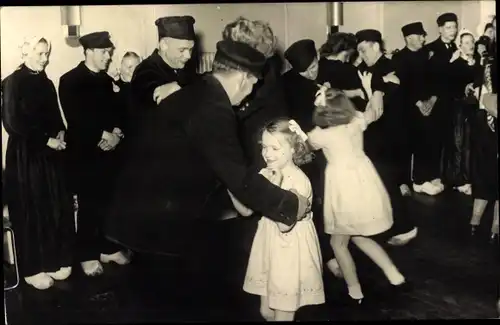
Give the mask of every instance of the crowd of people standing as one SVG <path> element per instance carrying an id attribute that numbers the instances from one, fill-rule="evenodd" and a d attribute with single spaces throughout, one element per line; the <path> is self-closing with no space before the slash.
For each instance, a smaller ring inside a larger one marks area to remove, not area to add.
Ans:
<path id="1" fill-rule="evenodd" d="M 22 48 L 23 64 L 2 82 L 2 120 L 9 137 L 6 158 L 4 204 L 8 204 L 10 217 L 19 242 L 20 270 L 26 282 L 41 291 L 70 276 L 76 260 L 88 277 L 103 273 L 102 263 L 129 264 L 132 251 L 181 256 L 197 283 L 225 278 L 223 266 L 208 262 L 212 255 L 243 253 L 248 261 L 242 287 L 246 292 L 261 296 L 261 314 L 265 320 L 292 321 L 299 307 L 324 303 L 323 266 L 345 282 L 349 299 L 355 304 L 362 303 L 364 296 L 349 247 L 351 241 L 379 267 L 395 290 L 407 290 L 411 286 L 383 248 L 384 244 L 403 246 L 419 234 L 404 198 L 412 192 L 435 195 L 450 187 L 474 198 L 470 232 L 474 236 L 489 201 L 495 204 L 491 240 L 498 241 L 499 226 L 498 209 L 496 90 L 496 18 L 486 25 L 482 36 L 460 28 L 458 18 L 453 12 L 438 16 L 439 37 L 425 45 L 427 33 L 420 21 L 401 26 L 406 47 L 388 56 L 385 51 L 382 33 L 370 28 L 353 33 L 333 32 L 319 49 L 311 39 L 297 40 L 283 54 L 291 68 L 282 75 L 284 61 L 277 48 L 277 41 L 269 24 L 240 17 L 223 28 L 211 71 L 200 76 L 188 66 L 195 43 L 195 20 L 190 16 L 158 18 L 158 48 L 143 61 L 135 52 L 127 52 L 122 60 L 119 77 L 113 78 L 107 72 L 114 48 L 109 32 L 96 32 L 80 37 L 85 59 L 60 78 L 58 91 L 44 71 L 53 48 L 45 36 L 26 39 Z M 235 223 L 245 218 L 249 221 L 239 235 L 242 249 L 229 252 L 226 236 L 213 236 L 223 228 L 234 237 Z M 67 129 L 59 112 L 59 101 L 68 123 Z M 78 205 L 76 224 L 74 220 L 75 197 Z"/>

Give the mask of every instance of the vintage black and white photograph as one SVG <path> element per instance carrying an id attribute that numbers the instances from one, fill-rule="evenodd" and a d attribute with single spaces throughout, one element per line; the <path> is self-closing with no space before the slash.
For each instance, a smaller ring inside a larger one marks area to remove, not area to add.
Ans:
<path id="1" fill-rule="evenodd" d="M 236 321 L 252 322 L 498 319 L 500 315 L 500 263 L 498 161 L 496 8 L 494 0 L 438 1 L 256 2 L 74 5 L 9 5 L 0 7 L 4 312 L 5 325 L 58 324 L 127 324 Z"/>

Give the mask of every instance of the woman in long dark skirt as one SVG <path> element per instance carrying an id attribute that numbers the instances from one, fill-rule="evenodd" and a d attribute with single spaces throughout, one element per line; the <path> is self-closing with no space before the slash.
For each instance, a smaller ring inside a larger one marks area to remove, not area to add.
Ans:
<path id="1" fill-rule="evenodd" d="M 20 272 L 27 283 L 40 290 L 46 289 L 52 286 L 55 280 L 65 280 L 71 273 L 73 241 L 75 234 L 75 228 L 72 198 L 65 185 L 62 155 L 66 145 L 64 141 L 64 125 L 60 114 L 55 87 L 44 71 L 50 52 L 50 44 L 45 38 L 37 37 L 25 41 L 22 48 L 23 64 L 2 82 L 2 117 L 5 129 L 9 135 L 6 156 L 5 185 L 7 189 L 6 199 L 13 228 L 17 234 Z"/>
<path id="2" fill-rule="evenodd" d="M 471 162 L 472 194 L 474 201 L 472 215 L 470 222 L 471 228 L 471 234 L 474 235 L 480 223 L 488 202 L 494 202 L 494 210 L 493 221 L 491 229 L 491 238 L 492 242 L 498 241 L 499 231 L 499 203 L 498 170 L 498 141 L 497 102 L 497 58 L 492 56 L 485 64 L 485 69 L 480 87 L 479 94 L 480 98 L 489 96 L 489 100 L 482 99 L 479 107 L 483 109 L 476 110 L 472 130 L 472 164 Z"/>
<path id="3" fill-rule="evenodd" d="M 486 111 L 481 109 L 476 114 L 473 129 L 473 140 L 472 145 L 473 151 L 472 158 L 472 195 L 474 198 L 474 203 L 471 221 L 470 220 L 472 234 L 475 234 L 485 210 L 488 202 L 494 202 L 494 217 L 491 229 L 491 241 L 498 237 L 499 229 L 499 220 L 498 165 L 498 136 L 494 130 L 498 125 L 496 121 L 488 121 L 488 115 Z"/>
<path id="4" fill-rule="evenodd" d="M 448 140 L 445 147 L 444 160 L 444 167 L 445 181 L 449 186 L 454 188 L 467 195 L 471 195 L 470 174 L 470 120 L 477 106 L 477 99 L 474 97 L 473 84 L 477 75 L 481 70 L 480 62 L 475 55 L 475 40 L 473 35 L 467 31 L 463 31 L 458 36 L 458 47 L 461 52 L 461 56 L 451 64 L 450 71 L 453 75 L 451 88 L 453 93 L 452 128 L 453 132 L 449 134 Z"/>

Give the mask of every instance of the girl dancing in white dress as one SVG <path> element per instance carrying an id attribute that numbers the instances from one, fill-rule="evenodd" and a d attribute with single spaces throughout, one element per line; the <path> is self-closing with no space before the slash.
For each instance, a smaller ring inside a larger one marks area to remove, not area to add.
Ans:
<path id="1" fill-rule="evenodd" d="M 348 97 L 343 92 L 323 87 L 319 92 L 315 103 L 316 107 L 313 118 L 316 128 L 309 133 L 309 144 L 316 149 L 322 149 L 328 161 L 325 171 L 324 214 L 325 232 L 331 235 L 331 244 L 347 285 L 350 297 L 361 303 L 363 295 L 356 271 L 356 267 L 348 248 L 348 244 L 351 239 L 354 243 L 380 267 L 393 285 L 403 284 L 405 280 L 382 247 L 369 237 L 386 231 L 393 225 L 392 209 L 388 194 L 381 180 L 372 163 L 363 150 L 363 132 L 369 124 L 379 118 L 376 111 L 368 106 L 364 113 L 357 112 Z"/>
<path id="2" fill-rule="evenodd" d="M 268 321 L 294 321 L 295 312 L 302 306 L 323 304 L 325 300 L 322 276 L 322 261 L 317 233 L 310 212 L 307 216 L 290 227 L 264 217 L 260 219 L 252 247 L 243 288 L 246 292 L 261 296 L 260 314 Z M 307 137 L 294 120 L 278 120 L 265 127 L 261 138 L 262 154 L 267 166 L 259 172 L 276 185 L 288 190 L 293 190 L 312 201 L 312 189 L 309 178 L 296 166 L 311 160 L 312 156 L 305 141 Z M 242 205 L 233 195 L 229 193 L 238 212 L 245 216 L 252 214 L 251 210 Z"/>

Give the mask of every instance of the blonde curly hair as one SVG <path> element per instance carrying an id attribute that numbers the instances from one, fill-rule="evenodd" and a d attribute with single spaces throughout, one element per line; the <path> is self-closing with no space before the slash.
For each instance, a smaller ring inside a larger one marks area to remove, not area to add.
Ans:
<path id="1" fill-rule="evenodd" d="M 310 149 L 310 148 L 303 138 L 298 134 L 290 129 L 290 120 L 286 118 L 280 118 L 270 122 L 261 130 L 260 135 L 262 138 L 263 133 L 267 132 L 271 134 L 279 132 L 286 136 L 285 138 L 294 150 L 292 158 L 294 163 L 299 166 L 306 164 L 310 162 L 314 159 L 314 153 Z"/>
<path id="2" fill-rule="evenodd" d="M 229 39 L 231 40 L 245 43 L 256 49 L 268 58 L 274 55 L 276 50 L 277 40 L 269 24 L 263 21 L 258 20 L 252 21 L 244 17 L 239 17 L 234 21 L 226 25 L 222 33 L 223 39 Z"/>

